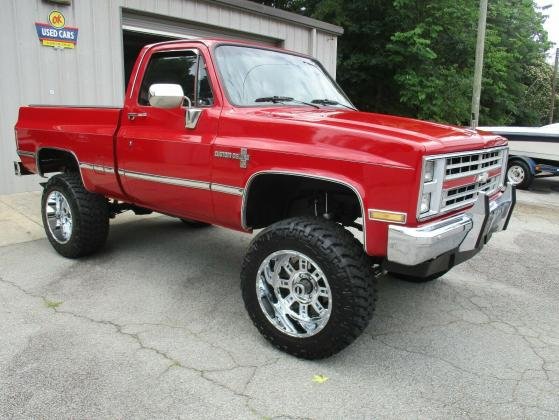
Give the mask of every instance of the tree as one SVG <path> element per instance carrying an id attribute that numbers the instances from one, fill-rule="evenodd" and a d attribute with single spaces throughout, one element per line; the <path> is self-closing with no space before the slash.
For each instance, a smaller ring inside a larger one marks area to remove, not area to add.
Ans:
<path id="1" fill-rule="evenodd" d="M 262 3 L 283 8 L 342 26 L 345 31 L 338 43 L 338 81 L 356 105 L 363 110 L 392 113 L 460 125 L 469 123 L 478 12 L 478 3 L 465 0 L 440 0 L 436 2 L 425 0 L 395 0 L 391 2 L 372 0 L 284 0 Z M 545 63 L 545 53 L 550 47 L 543 24 L 545 18 L 535 7 L 534 0 L 493 0 L 489 2 L 480 114 L 480 123 L 484 125 L 542 125 L 549 105 L 550 88 L 545 88 L 550 66 Z"/>

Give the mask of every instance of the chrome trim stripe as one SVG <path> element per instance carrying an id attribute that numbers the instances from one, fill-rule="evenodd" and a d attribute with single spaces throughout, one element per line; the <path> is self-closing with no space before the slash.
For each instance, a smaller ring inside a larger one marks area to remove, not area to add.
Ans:
<path id="1" fill-rule="evenodd" d="M 118 169 L 118 175 L 147 181 L 179 186 L 189 188 L 199 189 L 239 196 L 243 196 L 244 190 L 242 187 L 232 186 L 203 181 L 180 178 L 169 177 L 125 170 L 126 169 Z"/>
<path id="2" fill-rule="evenodd" d="M 22 156 L 34 158 L 36 157 L 36 154 L 33 152 L 26 151 L 20 150 L 18 150 L 17 153 L 20 156 Z"/>
<path id="3" fill-rule="evenodd" d="M 174 185 L 190 188 L 208 190 L 210 190 L 210 184 L 209 182 L 169 177 L 158 175 L 153 175 L 144 173 L 129 171 L 124 169 L 120 169 L 119 174 L 126 177 L 148 181 L 156 182 L 165 184 Z"/>
<path id="4" fill-rule="evenodd" d="M 217 192 L 234 195 L 238 196 L 242 196 L 244 192 L 243 188 L 212 183 L 211 186 L 211 190 Z"/>
<path id="5" fill-rule="evenodd" d="M 355 186 L 344 181 L 324 176 L 316 175 L 311 175 L 302 173 L 276 170 L 264 170 L 253 173 L 249 178 L 245 185 L 242 202 L 241 213 L 241 225 L 246 231 L 251 228 L 247 226 L 246 219 L 246 207 L 250 186 L 252 182 L 257 176 L 265 174 L 272 174 L 292 176 L 297 176 L 307 178 L 330 181 L 348 187 L 354 192 L 358 199 L 360 204 L 363 220 L 363 230 L 362 234 L 363 240 L 363 244 L 365 251 L 367 248 L 367 234 L 366 236 L 367 223 L 365 222 L 367 215 L 361 194 L 359 192 Z"/>
<path id="6" fill-rule="evenodd" d="M 109 166 L 99 165 L 87 163 L 80 163 L 79 165 L 81 169 L 84 169 L 91 170 L 97 173 L 103 173 L 114 174 L 115 172 L 114 168 Z"/>

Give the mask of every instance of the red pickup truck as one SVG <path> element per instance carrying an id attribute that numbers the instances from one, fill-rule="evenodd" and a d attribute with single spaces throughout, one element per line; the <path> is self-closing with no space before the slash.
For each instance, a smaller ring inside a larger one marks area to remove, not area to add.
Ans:
<path id="1" fill-rule="evenodd" d="M 15 162 L 16 174 L 53 174 L 44 185 L 42 212 L 46 235 L 57 252 L 72 259 L 98 251 L 107 240 L 110 218 L 127 209 L 142 214 L 154 211 L 176 217 L 191 226 L 217 225 L 245 232 L 263 228 L 253 240 L 241 268 L 242 295 L 249 314 L 259 331 L 278 348 L 302 358 L 322 358 L 336 353 L 353 341 L 367 326 L 374 310 L 374 278 L 385 272 L 410 281 L 431 281 L 479 251 L 495 232 L 506 229 L 514 204 L 514 188 L 504 185 L 508 142 L 499 136 L 422 121 L 358 111 L 319 63 L 309 56 L 242 42 L 215 40 L 170 41 L 146 46 L 140 53 L 129 80 L 123 108 L 36 106 L 21 107 L 16 128 L 17 149 L 21 161 Z"/>

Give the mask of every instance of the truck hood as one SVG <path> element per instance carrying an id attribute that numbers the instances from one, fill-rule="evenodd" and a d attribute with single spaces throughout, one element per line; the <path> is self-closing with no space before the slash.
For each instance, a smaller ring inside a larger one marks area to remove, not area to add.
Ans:
<path id="1" fill-rule="evenodd" d="M 314 123 L 335 128 L 361 131 L 365 137 L 375 140 L 402 142 L 421 148 L 428 154 L 448 153 L 494 147 L 506 144 L 506 139 L 500 136 L 489 133 L 480 133 L 474 130 L 408 118 L 381 114 L 329 108 L 317 109 L 312 109 L 296 107 L 276 107 L 256 110 L 257 114 L 271 118 L 286 119 L 301 122 Z"/>

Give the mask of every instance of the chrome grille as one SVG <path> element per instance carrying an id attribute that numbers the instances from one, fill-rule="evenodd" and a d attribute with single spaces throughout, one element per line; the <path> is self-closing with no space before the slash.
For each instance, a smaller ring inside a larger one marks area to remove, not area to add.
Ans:
<path id="1" fill-rule="evenodd" d="M 508 154 L 508 147 L 502 146 L 493 148 L 445 155 L 432 155 L 424 158 L 420 193 L 417 214 L 418 220 L 422 220 L 472 205 L 478 198 L 480 191 L 492 196 L 503 185 Z M 428 162 L 432 162 L 433 178 L 428 181 L 423 181 L 423 173 Z M 428 201 L 428 210 L 421 212 L 421 206 L 426 197 Z"/>
<path id="2" fill-rule="evenodd" d="M 496 168 L 501 168 L 503 159 L 505 153 L 505 149 L 499 149 L 486 152 L 447 157 L 446 159 L 445 180 L 454 179 L 477 174 Z"/>
<path id="3" fill-rule="evenodd" d="M 501 175 L 499 174 L 488 179 L 484 182 L 477 182 L 450 189 L 443 192 L 443 196 L 441 210 L 443 212 L 471 204 L 477 199 L 479 192 L 486 192 L 487 194 L 491 194 L 496 191 L 499 185 Z"/>

